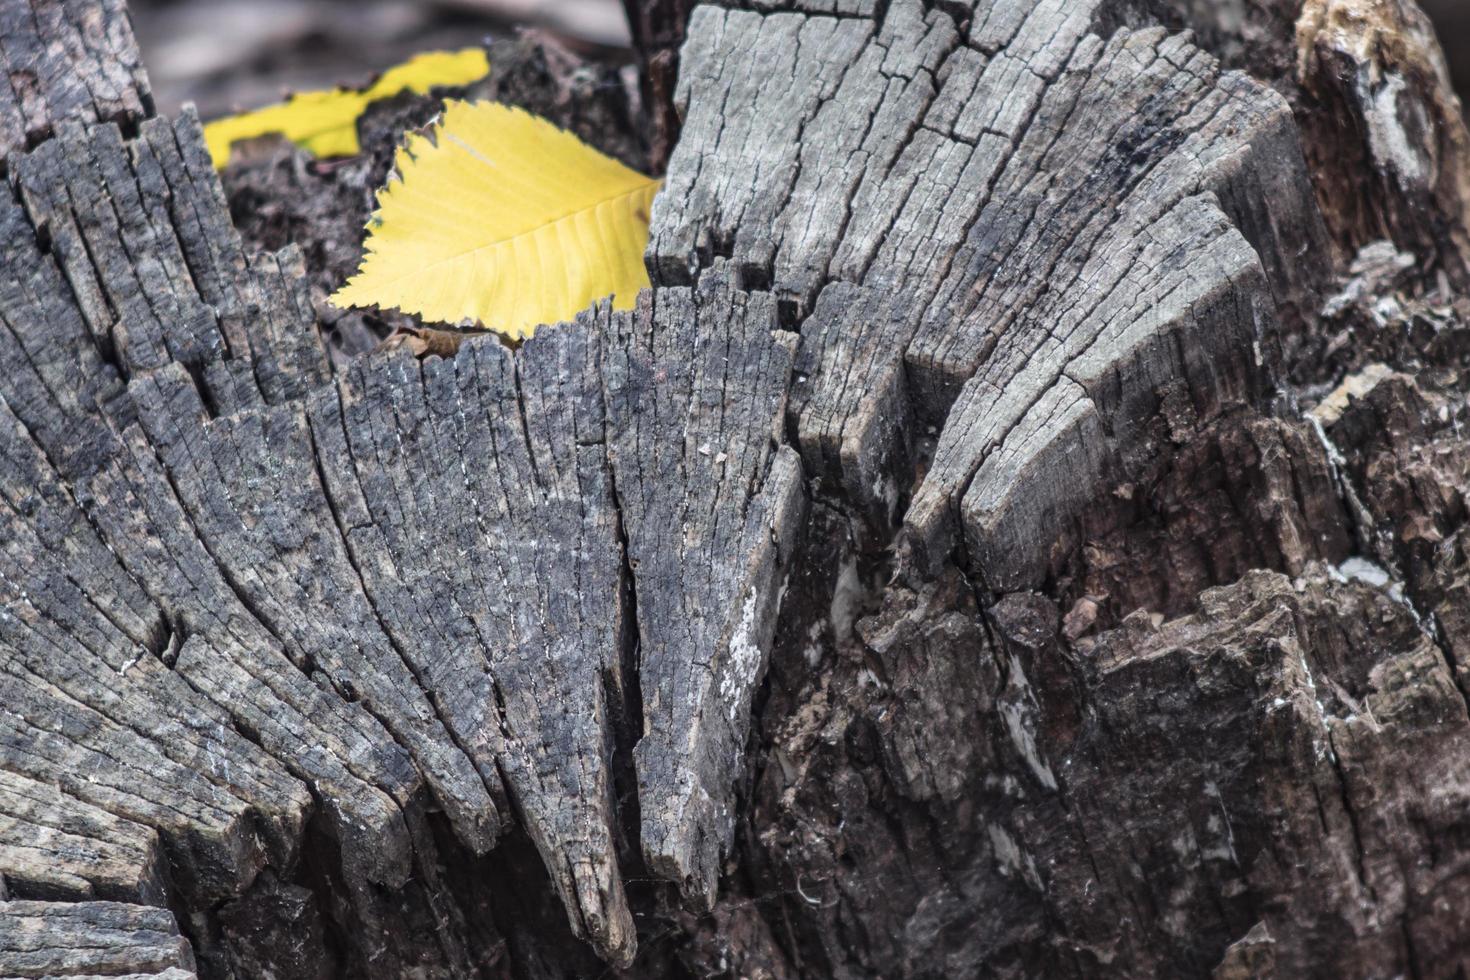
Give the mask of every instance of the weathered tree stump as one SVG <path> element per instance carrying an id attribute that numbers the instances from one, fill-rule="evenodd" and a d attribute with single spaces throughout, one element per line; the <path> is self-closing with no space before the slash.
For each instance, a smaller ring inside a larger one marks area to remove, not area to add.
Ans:
<path id="1" fill-rule="evenodd" d="M 676 84 L 655 136 L 673 143 L 646 256 L 654 283 L 630 313 L 597 308 L 513 348 L 484 335 L 420 360 L 407 345 L 334 362 L 325 353 L 301 250 L 254 253 L 242 244 L 193 115 L 157 117 L 121 0 L 0 0 L 0 140 L 8 186 L 0 196 L 0 976 L 331 977 L 1199 975 L 1452 976 L 1470 966 L 1470 675 L 1470 446 L 1460 433 L 1469 389 L 1467 138 L 1434 44 L 1411 0 L 1258 0 L 1239 23 L 1183 0 L 918 0 L 631 4 L 659 100 L 682 32 Z"/>

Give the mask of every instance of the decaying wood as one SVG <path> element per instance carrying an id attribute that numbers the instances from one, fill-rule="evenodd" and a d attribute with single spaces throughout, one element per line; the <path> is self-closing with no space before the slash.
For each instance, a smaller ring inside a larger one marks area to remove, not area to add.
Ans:
<path id="1" fill-rule="evenodd" d="M 1271 84 L 1289 99 L 1305 136 L 1305 151 L 1331 234 L 1349 253 L 1384 237 L 1417 255 L 1422 265 L 1442 268 L 1463 287 L 1467 266 L 1467 157 L 1470 140 L 1433 27 L 1417 3 L 1394 0 L 1246 0 L 1220 4 L 1209 0 L 1143 0 L 1137 5 L 1171 25 L 1192 29 L 1228 64 Z"/>
<path id="2" fill-rule="evenodd" d="M 1366 133 L 1366 163 L 1372 167 L 1375 200 L 1358 214 L 1354 244 L 1360 245 L 1375 237 L 1387 237 L 1421 255 L 1436 258 L 1462 286 L 1470 276 L 1470 135 L 1429 19 L 1414 3 L 1349 0 L 1311 0 L 1303 5 L 1296 28 L 1298 51 L 1297 79 L 1307 94 L 1353 117 Z"/>
<path id="3" fill-rule="evenodd" d="M 121 5 L 84 0 L 0 0 L 0 124 L 8 178 L 0 209 L 0 975 L 208 976 L 467 976 L 1448 975 L 1465 966 L 1468 628 L 1465 302 L 1454 293 L 1463 234 L 1463 147 L 1432 43 L 1407 0 L 1380 5 L 1371 45 L 1346 4 L 1254 5 L 1274 65 L 1195 4 L 1003 0 L 704 5 L 689 13 L 673 100 L 683 127 L 653 214 L 648 260 L 654 283 L 630 312 L 597 307 L 512 349 L 491 335 L 423 335 L 354 357 L 328 356 L 314 293 L 339 250 L 247 249 L 192 115 L 156 117 Z M 331 227 L 333 195 L 359 198 L 371 160 L 313 172 L 287 153 L 299 235 Z M 638 28 L 666 56 L 687 8 Z M 1336 201 L 1353 166 L 1377 182 L 1360 200 Z M 236 172 L 236 208 L 273 192 Z M 1334 144 L 1357 154 L 1316 166 Z"/>

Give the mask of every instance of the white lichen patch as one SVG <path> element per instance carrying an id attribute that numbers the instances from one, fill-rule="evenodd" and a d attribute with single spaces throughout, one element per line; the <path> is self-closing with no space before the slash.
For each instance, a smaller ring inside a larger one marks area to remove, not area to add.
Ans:
<path id="1" fill-rule="evenodd" d="M 757 596 L 755 588 L 750 588 L 743 606 L 740 619 L 731 635 L 727 667 L 720 678 L 720 700 L 734 722 L 749 696 L 761 666 L 761 652 L 754 633 L 755 628 Z"/>
<path id="2" fill-rule="evenodd" d="M 1389 573 L 1379 565 L 1359 556 L 1353 556 L 1342 562 L 1337 568 L 1337 572 L 1345 579 L 1351 581 L 1357 581 L 1377 588 L 1381 588 L 1388 585 L 1391 579 Z"/>

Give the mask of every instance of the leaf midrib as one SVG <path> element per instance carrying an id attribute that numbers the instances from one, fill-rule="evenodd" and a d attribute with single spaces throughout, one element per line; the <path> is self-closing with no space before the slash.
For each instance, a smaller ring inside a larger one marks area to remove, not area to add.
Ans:
<path id="1" fill-rule="evenodd" d="M 644 182 L 633 188 L 595 201 L 582 207 L 573 208 L 553 219 L 544 222 L 526 230 L 517 232 L 416 267 L 409 271 L 389 279 L 379 280 L 378 289 L 386 289 L 409 279 L 415 278 L 449 263 L 458 261 L 466 257 L 557 225 L 571 218 L 611 203 L 625 199 L 646 190 L 651 186 L 661 184 L 661 178 L 645 177 Z M 370 249 L 369 255 L 375 257 L 381 253 L 375 249 Z"/>

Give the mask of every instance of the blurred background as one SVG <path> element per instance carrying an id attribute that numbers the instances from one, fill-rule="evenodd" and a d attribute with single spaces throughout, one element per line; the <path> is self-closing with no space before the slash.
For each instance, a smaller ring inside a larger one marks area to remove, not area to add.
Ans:
<path id="1" fill-rule="evenodd" d="M 286 92 L 367 82 L 373 74 L 422 50 L 458 47 L 512 34 L 519 26 L 544 28 L 581 56 L 616 61 L 628 58 L 629 35 L 620 0 L 132 0 L 135 24 L 159 106 L 171 114 L 185 101 L 195 101 L 205 119 L 279 100 Z M 1470 0 L 1419 0 L 1435 21 L 1463 99 L 1470 90 Z"/>
<path id="2" fill-rule="evenodd" d="M 378 72 L 425 50 L 458 48 L 478 43 L 488 37 L 508 37 L 521 27 L 541 27 L 583 57 L 617 61 L 629 58 L 629 33 L 620 0 L 130 0 L 134 25 L 160 110 L 174 115 L 184 101 L 194 101 L 205 119 L 278 101 L 288 92 L 367 83 Z"/>
<path id="3" fill-rule="evenodd" d="M 1470 0 L 1419 0 L 1434 21 L 1463 103 L 1467 102 L 1467 95 L 1470 91 Z"/>

